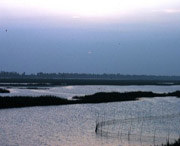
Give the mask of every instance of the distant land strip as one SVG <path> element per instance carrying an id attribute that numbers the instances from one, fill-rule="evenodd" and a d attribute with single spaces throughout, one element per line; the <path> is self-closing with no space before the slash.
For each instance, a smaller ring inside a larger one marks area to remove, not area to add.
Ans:
<path id="1" fill-rule="evenodd" d="M 98 79 L 107 80 L 151 80 L 168 81 L 180 81 L 180 76 L 176 76 L 174 75 L 170 76 L 164 75 L 138 75 L 120 74 L 121 73 L 113 74 L 109 74 L 105 73 L 101 74 L 89 73 L 49 73 L 41 72 L 34 74 L 28 74 L 24 72 L 23 73 L 13 72 L 0 71 L 0 79 L 93 79 L 100 80 Z"/>
<path id="2" fill-rule="evenodd" d="M 180 97 L 180 91 L 178 91 L 167 93 L 158 93 L 139 91 L 135 91 L 137 92 L 125 92 L 121 93 L 117 92 L 108 92 L 110 93 L 102 92 L 96 93 L 92 95 L 78 96 L 76 96 L 71 99 L 66 99 L 53 96 L 41 96 L 37 97 L 25 96 L 17 96 L 13 97 L 9 96 L 9 97 L 4 96 L 0 96 L 0 109 L 11 108 L 28 107 L 37 106 L 41 106 L 60 105 L 79 104 L 92 104 L 99 103 L 116 102 L 131 101 L 136 100 L 141 98 L 150 97 L 148 98 L 155 97 L 165 97 L 169 96 Z"/>
<path id="3" fill-rule="evenodd" d="M 129 80 L 122 79 L 124 80 L 118 79 L 57 79 L 35 78 L 0 78 L 0 86 L 44 86 L 42 87 L 49 86 L 59 86 L 78 85 L 123 85 L 121 86 L 128 85 L 150 85 L 167 86 L 176 85 L 180 85 L 180 80 L 152 80 L 148 79 L 144 80 L 139 80 L 131 79 L 133 80 L 127 79 Z"/>

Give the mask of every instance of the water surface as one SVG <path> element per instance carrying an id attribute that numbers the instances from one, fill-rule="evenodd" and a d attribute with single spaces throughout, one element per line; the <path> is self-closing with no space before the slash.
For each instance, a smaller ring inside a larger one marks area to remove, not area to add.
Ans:
<path id="1" fill-rule="evenodd" d="M 104 121 L 110 118 L 118 119 L 119 118 L 128 118 L 141 116 L 173 114 L 180 113 L 180 99 L 173 97 L 168 97 L 164 98 L 143 99 L 139 101 L 121 102 L 112 103 L 94 104 L 89 104 L 58 106 L 36 107 L 24 108 L 6 109 L 0 110 L 0 146 L 13 145 L 35 145 L 33 146 L 50 145 L 56 146 L 63 145 L 68 146 L 72 145 L 77 146 L 91 145 L 96 146 L 113 146 L 111 145 L 117 146 L 121 145 L 126 146 L 139 146 L 140 144 L 147 145 L 153 144 L 152 140 L 140 143 L 139 140 L 135 141 L 127 141 L 128 138 L 120 139 L 113 137 L 104 137 L 95 133 L 95 126 L 97 121 L 104 119 Z M 178 132 L 180 132 L 179 118 L 176 117 L 173 125 L 177 131 L 171 131 L 170 135 L 178 136 Z M 109 130 L 113 131 L 113 126 Z M 164 124 L 164 128 L 166 128 L 166 124 Z M 164 137 L 164 143 L 166 140 Z M 159 123 L 162 125 L 164 123 Z M 147 132 L 144 130 L 145 134 Z"/>
<path id="2" fill-rule="evenodd" d="M 5 94 L 0 94 L 0 96 L 31 96 L 50 95 L 54 95 L 58 97 L 68 98 L 72 98 L 74 96 L 80 96 L 89 94 L 93 94 L 99 92 L 113 92 L 113 91 L 117 92 L 121 92 L 140 91 L 151 91 L 159 93 L 170 92 L 177 91 L 175 90 L 180 90 L 180 86 L 179 85 L 175 86 L 151 86 L 147 85 L 141 86 L 96 86 L 98 85 L 91 86 L 87 85 L 89 86 L 62 86 L 43 88 L 39 87 L 38 89 L 30 89 L 19 87 L 13 87 L 9 88 L 10 92 L 11 93 Z"/>

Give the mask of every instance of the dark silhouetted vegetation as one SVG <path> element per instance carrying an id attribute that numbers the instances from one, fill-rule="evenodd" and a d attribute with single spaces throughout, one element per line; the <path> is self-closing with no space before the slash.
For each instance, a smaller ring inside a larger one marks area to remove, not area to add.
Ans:
<path id="1" fill-rule="evenodd" d="M 104 93 L 106 92 L 97 93 L 92 95 L 88 95 L 77 97 L 79 96 L 73 97 L 73 100 L 70 100 L 53 96 L 46 96 L 34 97 L 26 96 L 6 97 L 0 97 L 0 108 L 9 108 L 20 107 L 39 106 L 58 105 L 77 104 L 96 103 L 116 102 L 129 101 L 136 100 L 140 98 L 149 97 L 160 97 L 173 96 L 180 97 L 180 91 L 178 91 L 170 93 L 160 93 L 146 92 L 139 91 L 135 92 L 130 92 L 120 93 L 116 92 Z"/>
<path id="2" fill-rule="evenodd" d="M 122 93 L 114 92 L 106 93 L 104 92 L 96 93 L 92 95 L 87 95 L 78 97 L 78 96 L 72 98 L 75 99 L 80 100 L 80 102 L 87 103 L 95 103 L 110 102 L 123 101 L 127 101 L 136 100 L 143 97 L 162 97 L 173 96 L 180 97 L 180 91 L 178 91 L 170 93 L 160 93 L 146 92 L 139 91 L 135 92 L 128 92 Z"/>
<path id="3" fill-rule="evenodd" d="M 40 87 L 22 87 L 18 89 L 28 89 L 39 90 L 43 90 L 41 89 L 46 90 L 50 88 Z"/>
<path id="4" fill-rule="evenodd" d="M 167 142 L 167 144 L 163 144 L 160 146 L 180 146 L 180 137 L 179 139 L 172 143 Z"/>
<path id="5" fill-rule="evenodd" d="M 0 106 L 1 110 L 3 108 L 12 108 L 25 107 L 36 106 L 40 106 L 57 105 L 62 105 L 69 104 L 72 102 L 68 100 L 63 98 L 60 98 L 52 96 L 44 96 L 36 97 L 24 96 L 26 97 L 21 96 L 17 96 L 15 97 L 0 97 Z"/>
<path id="6" fill-rule="evenodd" d="M 9 90 L 0 88 L 0 93 L 10 93 L 10 91 Z"/>

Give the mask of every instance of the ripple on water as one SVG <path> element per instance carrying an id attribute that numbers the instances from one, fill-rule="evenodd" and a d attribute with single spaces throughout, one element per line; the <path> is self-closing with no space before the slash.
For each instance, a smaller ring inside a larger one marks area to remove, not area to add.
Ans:
<path id="1" fill-rule="evenodd" d="M 127 139 L 123 140 L 111 137 L 104 137 L 95 134 L 95 127 L 96 121 L 103 117 L 105 121 L 109 118 L 125 118 L 141 116 L 152 115 L 156 115 L 178 113 L 180 112 L 180 99 L 172 97 L 167 98 L 163 98 L 145 99 L 138 101 L 109 103 L 99 104 L 82 104 L 62 106 L 58 106 L 36 107 L 26 108 L 8 109 L 0 110 L 0 145 L 33 145 L 37 146 L 42 145 L 73 145 L 77 146 L 92 145 L 108 145 L 106 146 L 115 145 L 137 145 L 134 143 L 128 143 Z"/>

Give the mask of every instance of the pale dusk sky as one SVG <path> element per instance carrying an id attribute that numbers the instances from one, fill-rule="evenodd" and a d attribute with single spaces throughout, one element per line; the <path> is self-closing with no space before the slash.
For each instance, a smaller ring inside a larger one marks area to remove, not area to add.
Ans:
<path id="1" fill-rule="evenodd" d="M 32 73 L 41 72 L 66 72 L 89 73 L 110 73 L 133 74 L 177 75 L 180 75 L 180 65 L 179 61 L 180 53 L 180 0 L 0 0 L 0 69 L 4 71 L 12 71 Z"/>

